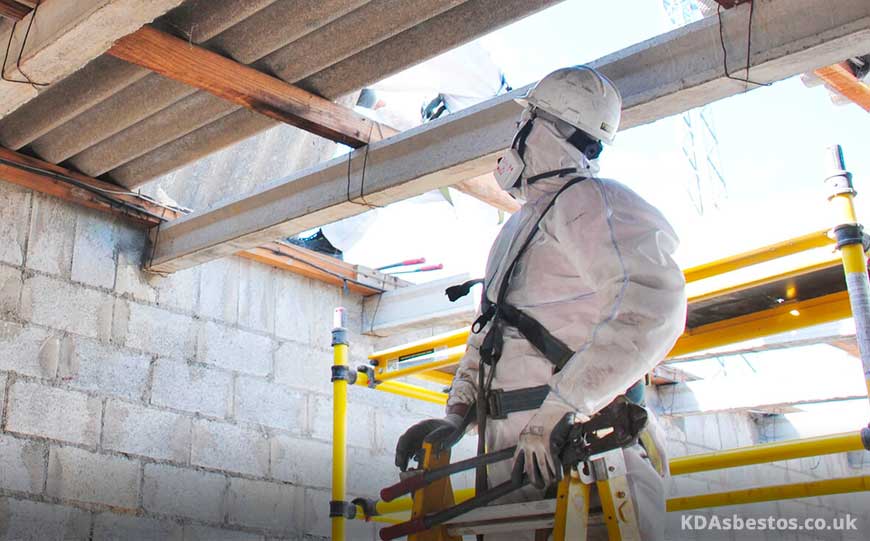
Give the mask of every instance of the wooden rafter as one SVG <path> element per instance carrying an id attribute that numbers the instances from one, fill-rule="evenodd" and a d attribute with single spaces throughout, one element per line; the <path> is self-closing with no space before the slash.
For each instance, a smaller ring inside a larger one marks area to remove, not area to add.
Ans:
<path id="1" fill-rule="evenodd" d="M 78 204 L 105 212 L 123 215 L 141 224 L 152 226 L 179 217 L 182 213 L 151 201 L 114 184 L 96 179 L 72 170 L 56 165 L 0 147 L 0 179 L 15 184 Z"/>
<path id="2" fill-rule="evenodd" d="M 368 119 L 347 108 L 228 58 L 146 25 L 137 31 L 118 40 L 108 53 L 118 58 L 154 71 L 164 76 L 195 87 L 279 121 L 295 126 L 315 134 L 356 148 L 394 134 L 395 130 Z"/>
<path id="3" fill-rule="evenodd" d="M 17 21 L 23 19 L 32 9 L 31 7 L 13 0 L 0 0 L 0 17 L 5 17 Z"/>
<path id="4" fill-rule="evenodd" d="M 826 86 L 830 88 L 861 107 L 866 111 L 870 112 L 870 86 L 856 78 L 848 64 L 843 62 L 815 70 L 814 74 L 825 82 Z"/>
<path id="5" fill-rule="evenodd" d="M 86 207 L 121 216 L 141 225 L 152 226 L 171 221 L 183 215 L 182 211 L 161 204 L 114 184 L 90 177 L 81 173 L 0 147 L 0 180 L 14 184 Z M 406 283 L 397 278 L 359 266 L 350 264 L 300 247 L 277 242 L 272 242 L 250 250 L 241 252 L 236 255 L 340 287 L 347 286 L 350 290 L 363 295 L 370 295 L 402 286 Z"/>
<path id="6" fill-rule="evenodd" d="M 332 102 L 271 76 L 146 25 L 136 32 L 121 39 L 108 52 L 121 59 L 144 67 L 172 79 L 185 83 L 252 110 L 327 138 L 356 147 L 397 134 L 396 130 L 368 119 L 348 108 Z M 509 195 L 498 187 L 490 176 L 465 180 L 453 186 L 457 189 L 506 212 L 515 212 L 520 207 Z"/>
<path id="7" fill-rule="evenodd" d="M 405 283 L 397 278 L 336 259 L 301 247 L 279 242 L 271 242 L 250 250 L 238 253 L 237 255 L 339 287 L 347 286 L 350 291 L 366 296 L 397 288 Z"/>

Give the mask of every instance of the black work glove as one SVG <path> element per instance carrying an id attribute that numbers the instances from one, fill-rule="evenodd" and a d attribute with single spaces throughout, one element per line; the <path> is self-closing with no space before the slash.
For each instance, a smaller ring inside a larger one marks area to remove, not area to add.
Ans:
<path id="1" fill-rule="evenodd" d="M 441 419 L 428 419 L 411 426 L 398 440 L 395 456 L 395 464 L 402 471 L 406 471 L 411 458 L 421 460 L 423 443 L 440 444 L 449 447 L 461 438 L 463 421 L 462 415 L 450 414 Z"/>

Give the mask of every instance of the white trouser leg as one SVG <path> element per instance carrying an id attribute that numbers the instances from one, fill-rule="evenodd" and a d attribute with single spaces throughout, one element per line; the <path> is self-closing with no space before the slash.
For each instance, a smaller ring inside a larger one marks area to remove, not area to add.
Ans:
<path id="1" fill-rule="evenodd" d="M 635 445 L 625 449 L 624 454 L 626 466 L 626 479 L 638 519 L 641 541 L 664 541 L 665 509 L 664 484 L 661 477 L 652 466 L 641 446 Z M 608 539 L 605 527 L 590 529 L 589 541 L 604 541 Z M 592 486 L 591 507 L 595 509 L 600 509 L 600 502 L 596 487 Z"/>
<path id="2" fill-rule="evenodd" d="M 666 517 L 665 496 L 663 479 L 653 467 L 641 446 L 635 445 L 625 449 L 625 457 L 627 473 L 627 480 L 638 517 L 642 541 L 663 541 L 665 537 L 665 521 Z"/>

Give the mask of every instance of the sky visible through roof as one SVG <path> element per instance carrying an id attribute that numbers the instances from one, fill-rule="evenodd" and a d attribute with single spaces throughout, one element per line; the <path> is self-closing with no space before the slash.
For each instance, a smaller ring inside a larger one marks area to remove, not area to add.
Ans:
<path id="1" fill-rule="evenodd" d="M 823 182 L 828 166 L 827 146 L 841 143 L 858 192 L 859 217 L 870 218 L 870 116 L 855 105 L 834 106 L 824 87 L 807 88 L 797 77 L 716 102 L 709 110 L 716 132 L 722 172 L 727 185 L 725 197 L 699 215 L 687 189 L 695 179 L 681 148 L 680 116 L 673 117 L 620 133 L 614 146 L 606 149 L 601 158 L 601 175 L 627 184 L 664 212 L 682 239 L 677 258 L 683 268 L 834 225 L 837 219 L 829 213 Z M 606 2 L 569 0 L 481 38 L 481 42 L 515 88 L 533 82 L 558 67 L 587 62 L 665 32 L 673 28 L 658 0 L 617 0 Z M 461 194 L 454 195 L 455 208 L 441 202 L 396 205 L 389 220 L 376 222 L 363 240 L 346 254 L 349 261 L 374 266 L 422 255 L 445 266 L 444 271 L 407 276 L 416 282 L 468 272 L 474 277 L 481 276 L 489 246 L 498 230 L 497 212 Z M 788 385 L 797 378 L 814 378 L 833 392 L 854 390 L 854 379 L 862 379 L 859 361 L 828 345 L 819 345 L 773 353 L 752 354 L 747 358 L 724 358 L 683 366 L 706 378 L 762 377 L 774 385 Z M 828 433 L 830 426 L 826 421 L 834 411 L 841 425 L 852 423 L 856 429 L 870 419 L 870 404 L 865 400 L 802 407 L 808 414 L 790 414 L 804 433 Z"/>

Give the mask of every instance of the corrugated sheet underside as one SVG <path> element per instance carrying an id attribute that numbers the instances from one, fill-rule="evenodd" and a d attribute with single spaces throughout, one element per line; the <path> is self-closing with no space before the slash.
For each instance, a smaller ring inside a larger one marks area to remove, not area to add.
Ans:
<path id="1" fill-rule="evenodd" d="M 332 100 L 555 3 L 560 0 L 248 0 L 236 1 L 190 0 L 153 23 L 158 27 Z M 53 163 L 58 163 L 132 188 L 271 127 L 276 122 L 203 92 L 103 54 L 74 74 L 41 93 L 37 98 L 0 120 L 0 146 L 23 150 Z"/>

